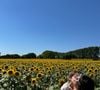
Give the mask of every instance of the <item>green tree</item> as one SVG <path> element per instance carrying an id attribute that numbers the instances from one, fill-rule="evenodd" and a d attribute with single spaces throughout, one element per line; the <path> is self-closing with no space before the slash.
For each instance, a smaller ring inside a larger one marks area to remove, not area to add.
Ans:
<path id="1" fill-rule="evenodd" d="M 41 54 L 41 58 L 42 57 L 46 59 L 55 59 L 55 55 L 56 57 L 55 52 L 47 50 L 45 51 Z"/>
<path id="2" fill-rule="evenodd" d="M 22 58 L 36 58 L 36 54 L 34 53 L 27 53 L 29 54 L 22 55 L 21 59 Z"/>

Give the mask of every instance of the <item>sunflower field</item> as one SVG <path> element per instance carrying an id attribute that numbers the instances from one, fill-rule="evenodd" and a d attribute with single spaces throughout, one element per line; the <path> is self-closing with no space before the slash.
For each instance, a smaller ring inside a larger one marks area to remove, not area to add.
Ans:
<path id="1" fill-rule="evenodd" d="M 7 60 L 1 59 L 0 62 L 0 90 L 60 90 L 61 85 L 65 82 L 67 81 L 67 77 L 70 72 L 75 70 L 83 74 L 87 75 L 93 79 L 95 83 L 95 87 L 100 87 L 100 61 L 95 61 L 89 60 L 83 59 L 85 60 L 72 60 L 48 59 L 16 59 L 17 60 L 11 59 L 12 60 L 5 59 Z"/>

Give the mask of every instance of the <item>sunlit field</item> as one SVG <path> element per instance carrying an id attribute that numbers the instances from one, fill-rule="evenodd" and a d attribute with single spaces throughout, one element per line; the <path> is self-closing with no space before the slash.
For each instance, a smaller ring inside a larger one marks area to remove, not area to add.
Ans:
<path id="1" fill-rule="evenodd" d="M 47 59 L 15 59 L 17 60 L 10 59 L 12 60 L 4 59 L 0 59 L 0 90 L 60 90 L 60 86 L 65 82 L 67 81 L 67 77 L 69 73 L 70 72 L 74 70 L 78 71 L 83 74 L 85 74 L 89 76 L 95 81 L 95 85 L 96 87 L 100 87 L 100 61 L 84 60 L 67 60 Z"/>

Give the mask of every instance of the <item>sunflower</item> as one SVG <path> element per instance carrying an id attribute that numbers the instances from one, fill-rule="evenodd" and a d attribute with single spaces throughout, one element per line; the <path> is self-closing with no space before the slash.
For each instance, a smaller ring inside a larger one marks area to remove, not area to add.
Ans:
<path id="1" fill-rule="evenodd" d="M 61 87 L 64 83 L 65 82 L 64 79 L 59 79 L 59 86 Z"/>
<path id="2" fill-rule="evenodd" d="M 17 77 L 21 75 L 22 74 L 18 71 L 17 71 L 13 74 Z"/>
<path id="3" fill-rule="evenodd" d="M 37 76 L 38 78 L 42 78 L 43 74 L 42 73 L 38 73 Z"/>
<path id="4" fill-rule="evenodd" d="M 2 72 L 2 68 L 0 68 L 0 72 Z"/>
<path id="5" fill-rule="evenodd" d="M 88 69 L 88 73 L 92 73 L 94 71 L 92 69 Z"/>
<path id="6" fill-rule="evenodd" d="M 93 73 L 97 73 L 98 71 L 99 70 L 95 68 L 93 71 L 95 72 Z"/>
<path id="7" fill-rule="evenodd" d="M 4 76 L 7 72 L 6 70 L 3 70 L 2 74 L 3 73 Z"/>
<path id="8" fill-rule="evenodd" d="M 49 70 L 48 69 L 47 74 L 51 74 L 51 71 Z"/>
<path id="9" fill-rule="evenodd" d="M 32 84 L 36 84 L 37 79 L 36 78 L 32 78 L 31 82 Z"/>
<path id="10" fill-rule="evenodd" d="M 8 72 L 7 72 L 9 76 L 13 76 L 14 74 L 14 70 L 8 70 Z"/>
<path id="11" fill-rule="evenodd" d="M 39 72 L 39 68 L 37 66 L 37 69 L 36 67 L 34 71 L 37 73 Z"/>
<path id="12" fill-rule="evenodd" d="M 30 72 L 34 71 L 34 67 L 32 67 L 28 69 L 30 70 L 28 71 L 32 71 Z"/>
<path id="13" fill-rule="evenodd" d="M 93 78 L 95 76 L 93 75 L 95 74 L 91 73 L 90 72 L 89 77 Z"/>
<path id="14" fill-rule="evenodd" d="M 9 66 L 6 65 L 4 68 L 6 69 L 4 70 L 8 70 Z"/>

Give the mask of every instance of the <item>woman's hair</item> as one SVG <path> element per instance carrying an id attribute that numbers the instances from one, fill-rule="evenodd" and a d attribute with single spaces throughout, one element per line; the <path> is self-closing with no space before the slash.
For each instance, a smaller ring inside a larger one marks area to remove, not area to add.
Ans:
<path id="1" fill-rule="evenodd" d="M 94 90 L 94 81 L 89 77 L 85 75 L 82 75 L 79 80 L 78 86 L 78 90 Z"/>
<path id="2" fill-rule="evenodd" d="M 76 75 L 74 74 L 79 74 L 79 72 L 77 71 L 73 71 L 71 72 L 70 72 L 68 77 L 69 79 L 73 77 L 72 76 Z"/>

